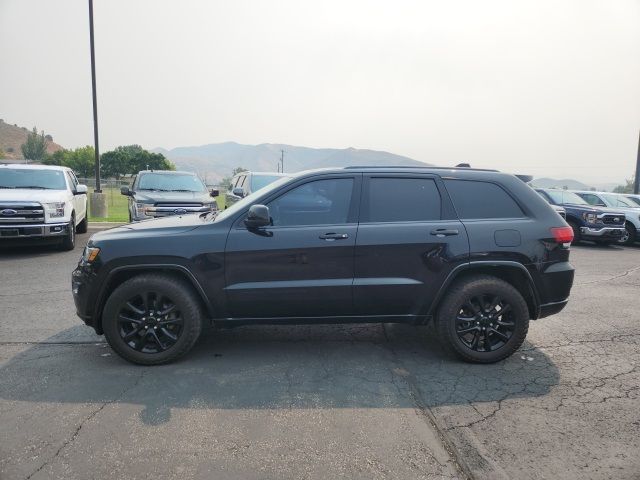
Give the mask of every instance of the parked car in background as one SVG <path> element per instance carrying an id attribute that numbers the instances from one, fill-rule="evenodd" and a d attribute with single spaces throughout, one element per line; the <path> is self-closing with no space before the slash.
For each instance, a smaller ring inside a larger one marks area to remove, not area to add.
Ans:
<path id="1" fill-rule="evenodd" d="M 625 233 L 618 241 L 628 246 L 640 239 L 640 206 L 621 195 L 612 193 L 588 191 L 574 191 L 589 204 L 598 207 L 607 207 L 612 208 L 625 214 Z"/>
<path id="2" fill-rule="evenodd" d="M 225 208 L 228 208 L 239 200 L 287 175 L 283 173 L 273 172 L 254 172 L 244 171 L 235 175 L 231 181 L 231 187 L 226 195 L 225 202 Z"/>
<path id="3" fill-rule="evenodd" d="M 55 238 L 59 239 L 61 248 L 65 250 L 72 250 L 75 245 L 75 233 L 86 233 L 88 227 L 87 208 L 87 186 L 79 183 L 74 173 L 70 168 L 57 166 L 15 164 L 1 164 L 0 169 L 0 240 L 15 240 L 31 238 L 50 239 Z"/>
<path id="4" fill-rule="evenodd" d="M 217 204 L 214 198 L 220 193 L 216 190 L 208 190 L 202 180 L 193 172 L 144 170 L 135 175 L 131 188 L 122 186 L 121 193 L 129 197 L 128 205 L 130 222 L 169 216 L 211 212 L 217 210 Z"/>
<path id="5" fill-rule="evenodd" d="M 469 362 L 492 363 L 508 357 L 524 343 L 530 320 L 556 314 L 567 304 L 575 272 L 568 260 L 573 231 L 543 199 L 514 175 L 464 168 L 355 167 L 304 172 L 275 182 L 255 192 L 215 215 L 175 217 L 106 230 L 92 236 L 72 277 L 72 289 L 78 315 L 99 334 L 104 334 L 114 351 L 131 362 L 149 365 L 169 362 L 190 351 L 206 324 L 229 327 L 250 324 L 396 322 L 420 325 L 433 321 L 443 345 Z"/>
<path id="6" fill-rule="evenodd" d="M 566 221 L 572 228 L 574 232 L 574 243 L 583 240 L 587 240 L 602 244 L 616 243 L 626 234 L 624 213 L 605 208 L 599 208 L 592 206 L 577 194 L 566 190 L 537 188 L 535 189 L 550 205 L 562 206 L 566 212 Z"/>

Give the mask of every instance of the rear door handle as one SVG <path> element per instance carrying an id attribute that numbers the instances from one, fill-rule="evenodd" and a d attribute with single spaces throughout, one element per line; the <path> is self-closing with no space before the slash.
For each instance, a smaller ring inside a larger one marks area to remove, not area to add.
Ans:
<path id="1" fill-rule="evenodd" d="M 324 240 L 331 241 L 337 240 L 348 239 L 348 234 L 342 233 L 336 233 L 330 232 L 332 233 L 328 233 L 320 235 L 319 238 Z"/>
<path id="2" fill-rule="evenodd" d="M 438 236 L 438 237 L 451 236 L 458 235 L 459 231 L 456 229 L 435 229 L 430 232 L 431 235 Z"/>

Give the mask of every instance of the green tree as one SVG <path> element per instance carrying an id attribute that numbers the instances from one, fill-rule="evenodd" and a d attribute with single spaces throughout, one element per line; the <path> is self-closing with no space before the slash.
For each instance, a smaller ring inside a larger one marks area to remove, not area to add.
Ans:
<path id="1" fill-rule="evenodd" d="M 618 185 L 618 186 L 614 188 L 613 192 L 616 193 L 633 193 L 634 183 L 635 179 L 635 175 L 628 179 L 625 180 L 626 184 L 624 185 Z"/>
<path id="2" fill-rule="evenodd" d="M 132 155 L 128 147 L 119 146 L 115 149 L 107 152 L 101 155 L 101 170 L 104 177 L 114 177 L 117 179 L 124 175 L 132 173 L 131 171 Z"/>
<path id="3" fill-rule="evenodd" d="M 162 154 L 150 152 L 138 145 L 129 145 L 127 146 L 120 146 L 113 150 L 105 153 L 101 157 L 101 168 L 105 176 L 110 176 L 118 178 L 123 175 L 130 174 L 134 174 L 141 170 L 151 169 L 156 170 L 175 170 L 175 165 L 167 159 Z"/>
<path id="4" fill-rule="evenodd" d="M 85 178 L 93 176 L 95 171 L 95 152 L 93 146 L 87 146 L 83 147 L 80 147 L 70 151 L 66 151 L 63 165 L 73 169 L 77 175 Z"/>
<path id="5" fill-rule="evenodd" d="M 231 182 L 233 177 L 237 174 L 248 170 L 242 167 L 238 167 L 234 168 L 231 175 L 223 177 L 223 178 L 220 183 L 220 186 L 227 190 L 231 190 Z"/>
<path id="6" fill-rule="evenodd" d="M 49 165 L 54 165 L 61 166 L 65 165 L 65 162 L 68 156 L 69 151 L 62 149 L 56 151 L 52 154 L 47 155 L 43 162 L 44 164 Z"/>
<path id="7" fill-rule="evenodd" d="M 47 145 L 47 141 L 43 130 L 39 135 L 36 127 L 33 127 L 32 132 L 28 134 L 26 142 L 20 146 L 23 156 L 26 160 L 37 161 L 43 161 L 47 155 L 46 149 Z"/>

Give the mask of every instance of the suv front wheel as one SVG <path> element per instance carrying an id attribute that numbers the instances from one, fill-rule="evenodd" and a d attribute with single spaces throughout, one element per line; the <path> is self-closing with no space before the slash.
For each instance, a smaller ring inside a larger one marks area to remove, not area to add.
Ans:
<path id="1" fill-rule="evenodd" d="M 523 297 L 516 288 L 501 279 L 487 275 L 473 275 L 455 283 L 444 299 L 439 308 L 436 320 L 436 326 L 439 337 L 445 346 L 467 361 L 478 363 L 491 363 L 499 361 L 513 354 L 522 344 L 528 332 L 529 314 L 527 305 Z"/>
<path id="2" fill-rule="evenodd" d="M 175 360 L 189 351 L 197 341 L 201 333 L 203 316 L 198 299 L 190 285 L 181 279 L 168 275 L 151 273 L 139 275 L 128 280 L 115 289 L 108 299 L 103 311 L 102 324 L 105 336 L 110 346 L 122 357 L 131 362 L 144 365 L 153 365 L 165 363 Z"/>

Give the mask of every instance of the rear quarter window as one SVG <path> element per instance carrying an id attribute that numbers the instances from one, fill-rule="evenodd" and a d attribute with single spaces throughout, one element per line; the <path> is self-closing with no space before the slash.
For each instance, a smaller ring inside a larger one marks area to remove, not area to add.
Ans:
<path id="1" fill-rule="evenodd" d="M 496 184 L 482 181 L 464 180 L 443 180 L 460 219 L 485 219 L 508 218 L 521 218 L 525 216 L 523 211 L 516 202 L 503 188 Z"/>

